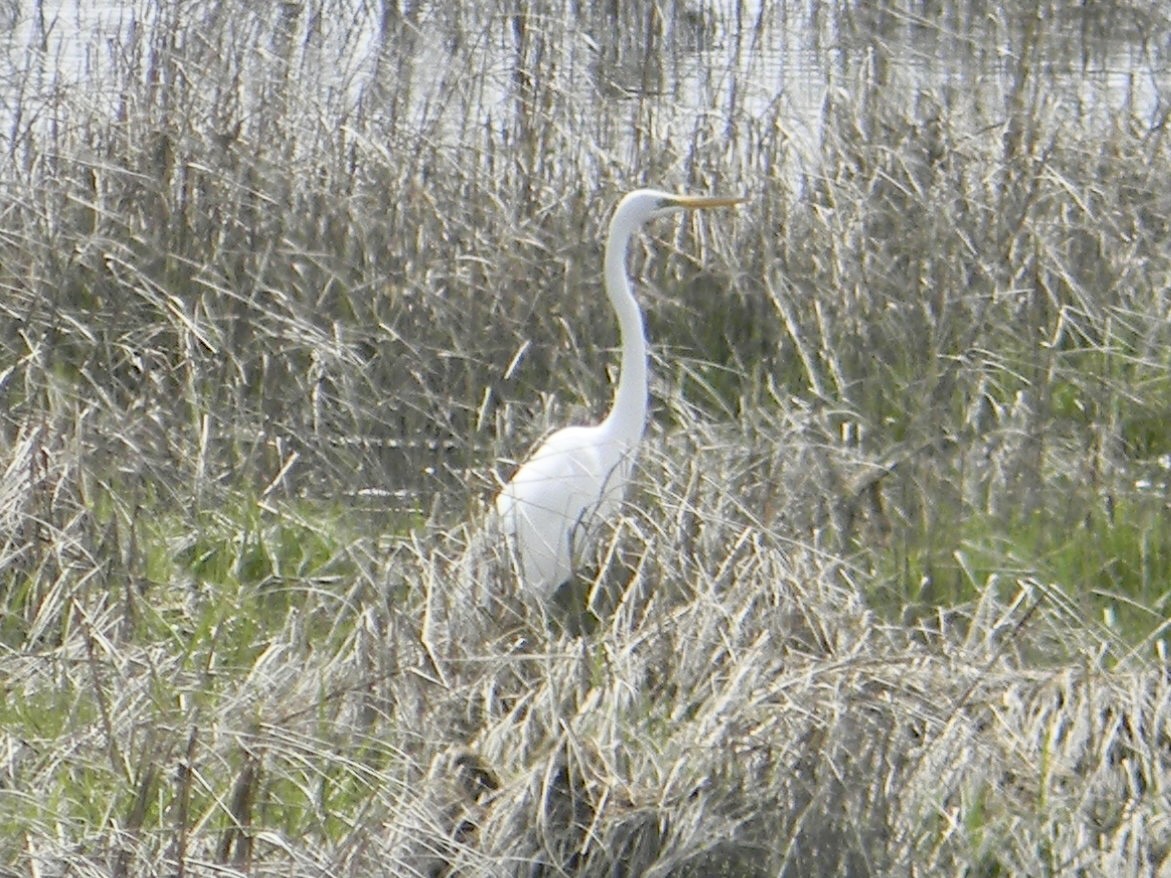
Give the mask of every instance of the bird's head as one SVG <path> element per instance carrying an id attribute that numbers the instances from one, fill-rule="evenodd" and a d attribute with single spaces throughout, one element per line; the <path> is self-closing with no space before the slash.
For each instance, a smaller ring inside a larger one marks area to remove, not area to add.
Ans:
<path id="1" fill-rule="evenodd" d="M 747 199 L 741 197 L 677 195 L 654 189 L 640 189 L 630 193 L 621 200 L 614 214 L 614 223 L 631 228 L 636 227 L 651 219 L 681 211 L 738 205 Z"/>

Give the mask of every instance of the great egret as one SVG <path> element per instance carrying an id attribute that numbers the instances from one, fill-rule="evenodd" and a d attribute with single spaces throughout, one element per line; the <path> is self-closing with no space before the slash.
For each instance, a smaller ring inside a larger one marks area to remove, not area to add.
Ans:
<path id="1" fill-rule="evenodd" d="M 618 319 L 621 350 L 621 370 L 610 413 L 597 425 L 564 427 L 550 435 L 500 492 L 495 501 L 496 512 L 518 562 L 522 583 L 528 590 L 546 598 L 571 577 L 575 561 L 594 526 L 617 512 L 630 477 L 635 453 L 644 431 L 647 414 L 648 382 L 647 349 L 642 314 L 632 292 L 626 271 L 627 246 L 633 234 L 648 220 L 679 211 L 729 206 L 742 202 L 744 198 L 676 195 L 644 188 L 627 194 L 619 203 L 610 223 L 604 258 L 604 286 Z"/>

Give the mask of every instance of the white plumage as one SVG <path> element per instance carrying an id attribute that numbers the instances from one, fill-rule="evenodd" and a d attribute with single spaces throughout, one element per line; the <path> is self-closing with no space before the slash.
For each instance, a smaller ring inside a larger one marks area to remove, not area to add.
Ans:
<path id="1" fill-rule="evenodd" d="M 683 210 L 728 206 L 741 202 L 742 198 L 685 196 L 645 189 L 632 192 L 621 200 L 611 221 L 605 251 L 604 276 L 606 291 L 618 319 L 622 354 L 621 372 L 611 411 L 599 425 L 566 427 L 550 435 L 496 497 L 496 513 L 518 562 L 522 585 L 545 598 L 571 577 L 575 564 L 598 524 L 616 515 L 631 475 L 635 454 L 646 424 L 648 387 L 647 348 L 641 311 L 631 291 L 625 268 L 627 246 L 631 237 L 648 219 Z"/>

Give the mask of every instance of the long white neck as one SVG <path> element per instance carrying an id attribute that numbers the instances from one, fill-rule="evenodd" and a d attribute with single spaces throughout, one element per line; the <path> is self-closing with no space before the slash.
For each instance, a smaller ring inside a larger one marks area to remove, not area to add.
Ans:
<path id="1" fill-rule="evenodd" d="M 640 224 L 629 220 L 618 211 L 611 222 L 605 250 L 604 279 L 606 290 L 619 322 L 621 353 L 621 369 L 612 409 L 601 425 L 602 429 L 619 440 L 634 445 L 640 440 L 645 427 L 648 403 L 648 380 L 647 347 L 642 314 L 632 292 L 626 270 L 627 247 L 630 239 Z"/>

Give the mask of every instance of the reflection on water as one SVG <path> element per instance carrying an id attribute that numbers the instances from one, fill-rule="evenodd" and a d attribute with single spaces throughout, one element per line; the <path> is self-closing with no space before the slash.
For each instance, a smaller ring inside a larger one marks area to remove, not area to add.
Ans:
<path id="1" fill-rule="evenodd" d="M 705 91 L 713 81 L 722 83 L 724 107 L 732 117 L 772 117 L 811 150 L 820 142 L 822 110 L 834 96 L 849 96 L 864 107 L 866 93 L 893 88 L 911 94 L 930 94 L 947 109 L 1001 122 L 1026 79 L 1033 95 L 1080 124 L 1102 121 L 1120 110 L 1151 126 L 1165 109 L 1162 96 L 1168 84 L 1165 32 L 1168 23 L 1151 21 L 1136 10 L 1105 4 L 1083 7 L 1070 4 L 1022 4 L 1017 8 L 973 1 L 881 4 L 825 4 L 810 0 L 804 3 L 764 4 L 748 14 L 735 3 L 721 4 L 723 12 L 713 18 L 720 36 L 692 70 L 684 93 L 699 99 L 690 109 L 720 105 L 721 96 Z M 711 70 L 725 71 L 717 81 Z"/>
<path id="2" fill-rule="evenodd" d="M 609 4 L 526 3 L 508 11 L 479 4 L 351 4 L 338 2 L 258 4 L 51 0 L 25 8 L 0 0 L 0 98 L 6 136 L 44 116 L 41 110 L 66 96 L 118 112 L 118 76 L 156 77 L 160 52 L 192 56 L 216 48 L 194 45 L 216 20 L 230 15 L 237 30 L 265 33 L 253 69 L 238 70 L 242 90 L 270 74 L 274 56 L 298 80 L 308 99 L 373 102 L 433 133 L 457 141 L 476 125 L 508 125 L 549 99 L 579 104 L 587 132 L 605 142 L 611 138 L 685 135 L 695 121 L 716 114 L 730 123 L 728 137 L 744 136 L 737 126 L 775 125 L 786 132 L 803 161 L 816 154 L 825 106 L 838 95 L 861 99 L 878 88 L 930 93 L 949 110 L 971 108 L 979 119 L 1001 120 L 1024 84 L 1053 108 L 1084 125 L 1121 110 L 1150 125 L 1162 111 L 1167 75 L 1167 22 L 1146 11 L 1117 4 L 990 4 L 976 0 L 906 0 L 889 4 L 796 0 L 780 3 L 632 4 L 618 11 Z M 607 130 L 587 108 L 603 102 L 636 105 L 630 130 Z M 568 38 L 544 36 L 553 25 L 568 27 Z"/>

